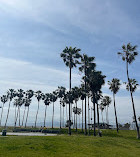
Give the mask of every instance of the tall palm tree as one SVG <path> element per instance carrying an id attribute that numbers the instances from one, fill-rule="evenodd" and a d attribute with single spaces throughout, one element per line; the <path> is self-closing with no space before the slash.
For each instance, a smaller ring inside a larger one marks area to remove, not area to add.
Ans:
<path id="1" fill-rule="evenodd" d="M 83 72 L 84 74 L 84 85 L 85 91 L 87 94 L 87 79 L 89 67 L 91 68 L 92 66 L 92 69 L 95 69 L 96 65 L 94 62 L 95 57 L 89 57 L 85 54 L 84 53 L 81 57 L 81 63 L 80 61 L 81 66 L 79 67 L 79 71 Z M 87 127 L 86 112 L 86 95 L 85 97 L 85 135 L 87 135 Z"/>
<path id="2" fill-rule="evenodd" d="M 45 106 L 45 110 L 44 123 L 44 128 L 46 125 L 46 117 L 47 107 L 47 105 L 48 107 L 51 102 L 50 98 L 51 100 L 50 96 L 51 98 L 50 93 L 47 93 L 42 95 L 42 99 L 44 102 Z"/>
<path id="3" fill-rule="evenodd" d="M 27 90 L 26 93 L 25 102 L 25 106 L 28 108 L 25 122 L 25 129 L 27 125 L 27 123 L 29 112 L 29 107 L 31 103 L 31 99 L 34 95 L 34 91 L 32 90 Z"/>
<path id="4" fill-rule="evenodd" d="M 0 127 L 1 125 L 3 112 L 3 109 L 5 104 L 8 100 L 8 99 L 7 95 L 2 95 L 1 97 L 1 101 L 3 104 L 1 114 L 0 123 Z"/>
<path id="5" fill-rule="evenodd" d="M 40 91 L 36 91 L 35 93 L 35 97 L 36 97 L 38 102 L 38 106 L 35 120 L 35 129 L 36 127 L 37 120 L 39 109 L 39 103 L 42 98 L 43 93 L 39 90 Z"/>
<path id="6" fill-rule="evenodd" d="M 58 87 L 57 91 L 56 89 L 57 96 L 60 100 L 60 130 L 61 128 L 61 110 L 62 100 L 63 102 L 65 95 L 66 97 L 66 88 L 61 86 L 62 87 Z"/>
<path id="7" fill-rule="evenodd" d="M 119 91 L 120 87 L 121 83 L 120 85 L 120 80 L 116 78 L 114 78 L 110 81 L 108 81 L 109 88 L 113 94 L 114 104 L 114 108 L 116 123 L 116 125 L 117 133 L 119 129 L 118 124 L 117 114 L 116 110 L 115 97 L 116 93 Z"/>
<path id="8" fill-rule="evenodd" d="M 52 92 L 54 93 L 50 93 L 50 100 L 53 104 L 53 108 L 52 121 L 52 127 L 53 129 L 54 116 L 54 103 L 56 102 L 57 98 L 57 92 L 55 91 Z"/>
<path id="9" fill-rule="evenodd" d="M 101 74 L 103 73 L 100 71 L 95 71 L 94 68 L 95 67 L 89 66 L 89 68 L 87 72 L 87 83 L 89 87 L 91 92 L 93 105 L 94 115 L 94 136 L 96 136 L 96 127 L 95 129 L 96 124 L 96 115 L 95 104 L 97 104 L 97 110 L 98 112 L 98 101 L 99 99 L 97 98 L 101 92 L 101 89 L 105 82 L 105 80 L 104 80 L 106 76 Z M 97 113 L 98 118 L 97 120 L 99 120 L 99 114 Z M 99 132 L 99 129 L 98 130 Z"/>
<path id="10" fill-rule="evenodd" d="M 69 67 L 70 71 L 69 74 L 70 72 L 69 85 L 70 90 L 69 88 L 70 92 L 71 90 L 71 74 L 72 68 L 78 66 L 76 65 L 80 63 L 79 62 L 78 60 L 80 57 L 79 51 L 81 51 L 81 50 L 76 48 L 75 46 L 75 48 L 69 47 L 70 48 L 66 47 L 63 51 L 60 56 L 62 57 L 64 62 L 67 67 Z M 70 123 L 69 128 L 69 135 L 71 135 L 71 104 L 69 104 L 69 125 Z"/>
<path id="11" fill-rule="evenodd" d="M 132 91 L 133 92 L 131 87 L 129 73 L 128 69 L 128 65 L 132 63 L 135 59 L 135 58 L 138 54 L 137 50 L 137 46 L 135 45 L 136 46 L 132 46 L 129 42 L 127 45 L 123 45 L 122 48 L 122 52 L 118 52 L 118 56 L 119 55 L 121 56 L 123 61 L 125 61 L 126 65 L 126 68 L 127 78 L 130 90 L 131 99 L 132 103 L 133 111 L 134 116 L 137 130 L 137 137 L 139 140 L 140 136 L 139 131 L 139 127 L 137 121 L 136 115 L 134 102 L 133 97 Z"/>
<path id="12" fill-rule="evenodd" d="M 5 123 L 5 127 L 6 127 L 9 115 L 10 107 L 11 102 L 12 100 L 16 95 L 16 91 L 13 89 L 9 89 L 7 93 L 7 95 L 9 99 L 9 105 L 6 119 Z"/>

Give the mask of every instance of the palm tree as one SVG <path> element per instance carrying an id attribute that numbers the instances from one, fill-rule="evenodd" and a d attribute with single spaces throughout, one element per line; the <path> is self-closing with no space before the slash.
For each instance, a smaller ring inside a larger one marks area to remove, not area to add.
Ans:
<path id="1" fill-rule="evenodd" d="M 99 107 L 100 105 L 99 109 L 100 107 L 102 118 L 102 122 L 104 125 L 104 121 L 103 114 L 104 106 L 100 104 Z"/>
<path id="2" fill-rule="evenodd" d="M 84 85 L 82 83 L 80 90 L 80 98 L 82 101 L 82 112 L 81 110 L 82 114 L 82 133 L 83 131 L 83 102 L 85 98 L 86 94 L 84 89 Z"/>
<path id="3" fill-rule="evenodd" d="M 52 121 L 52 127 L 53 129 L 54 116 L 54 103 L 56 102 L 57 98 L 57 92 L 56 91 L 52 91 L 54 92 L 50 94 L 50 100 L 53 104 L 53 108 Z"/>
<path id="4" fill-rule="evenodd" d="M 99 105 L 98 101 L 102 98 L 102 94 L 101 93 L 103 92 L 99 91 L 98 91 L 95 96 L 95 100 L 97 105 L 97 121 L 98 131 L 98 135 L 101 137 L 100 127 L 99 122 Z"/>
<path id="5" fill-rule="evenodd" d="M 129 76 L 128 65 L 132 63 L 135 59 L 135 58 L 138 54 L 137 50 L 137 46 L 135 45 L 136 46 L 132 46 L 129 42 L 127 45 L 123 45 L 122 48 L 122 52 L 118 52 L 118 56 L 119 54 L 122 58 L 122 60 L 126 62 L 126 71 L 127 75 L 128 83 L 130 90 L 131 100 L 132 102 L 133 112 L 136 124 L 137 132 L 137 136 L 138 140 L 140 138 L 139 129 L 136 116 L 135 107 L 133 98 L 133 94 L 131 93 L 133 93 L 131 85 Z"/>
<path id="6" fill-rule="evenodd" d="M 0 127 L 1 125 L 3 112 L 3 109 L 5 104 L 8 100 L 8 99 L 7 95 L 3 95 L 2 97 L 1 95 L 1 101 L 3 104 L 1 114 L 0 123 Z"/>
<path id="7" fill-rule="evenodd" d="M 80 120 L 81 108 L 77 108 L 77 113 L 79 117 L 79 130 L 80 128 Z"/>
<path id="8" fill-rule="evenodd" d="M 116 122 L 116 127 L 118 133 L 119 127 L 118 129 L 118 124 L 117 115 L 115 101 L 115 94 L 119 91 L 120 87 L 121 83 L 120 85 L 120 80 L 116 78 L 114 78 L 110 81 L 108 81 L 109 88 L 111 91 L 112 92 L 113 92 L 114 105 L 114 109 Z"/>
<path id="9" fill-rule="evenodd" d="M 28 107 L 27 115 L 25 123 L 25 127 L 26 129 L 27 122 L 29 111 L 29 107 L 31 103 L 32 99 L 31 101 L 31 98 L 25 97 L 24 102 L 25 108 Z"/>
<path id="10" fill-rule="evenodd" d="M 18 107 L 19 103 L 19 99 L 17 98 L 15 99 L 14 100 L 13 104 L 15 107 L 15 128 L 16 126 L 18 115 L 19 112 L 18 111 L 16 115 L 16 108 Z"/>
<path id="11" fill-rule="evenodd" d="M 77 103 L 79 99 L 80 95 L 80 91 L 81 93 L 80 88 L 76 87 L 75 87 L 73 88 L 72 89 L 73 99 L 74 99 L 76 106 L 73 111 L 74 111 L 74 115 L 76 115 L 76 133 L 77 131 L 77 113 L 78 115 L 77 107 Z"/>
<path id="12" fill-rule="evenodd" d="M 96 71 L 94 70 L 94 66 L 92 65 L 93 66 L 89 66 L 89 68 L 87 72 L 87 83 L 89 87 L 91 92 L 93 105 L 94 115 L 94 136 L 96 136 L 96 127 L 95 129 L 96 123 L 96 115 L 95 104 L 97 104 L 97 110 L 98 112 L 98 101 L 100 97 L 99 96 L 101 93 L 101 89 L 105 82 L 105 80 L 104 80 L 106 76 L 102 75 L 102 72 L 100 71 Z M 99 120 L 99 115 L 97 112 L 98 120 Z M 99 132 L 99 129 L 98 130 Z"/>
<path id="13" fill-rule="evenodd" d="M 107 107 L 106 114 L 106 121 L 109 126 L 108 113 L 108 108 L 111 102 L 111 98 L 108 96 L 104 96 L 101 100 L 101 105 L 105 107 L 105 110 Z"/>
<path id="14" fill-rule="evenodd" d="M 39 110 L 39 103 L 42 98 L 42 94 L 43 95 L 41 91 L 40 90 L 36 92 L 35 93 L 35 97 L 36 97 L 38 102 L 38 106 L 35 120 L 35 127 L 36 129 L 37 118 Z"/>
<path id="15" fill-rule="evenodd" d="M 7 93 L 7 95 L 9 99 L 9 105 L 6 119 L 5 123 L 5 127 L 6 127 L 9 115 L 10 107 L 11 102 L 12 100 L 16 95 L 16 93 L 14 89 L 9 89 Z"/>
<path id="16" fill-rule="evenodd" d="M 84 86 L 86 94 L 87 92 L 87 81 L 86 81 L 88 73 L 89 67 L 91 68 L 92 66 L 92 69 L 95 69 L 96 65 L 94 62 L 94 59 L 96 58 L 92 57 L 88 57 L 87 55 L 83 54 L 81 57 L 81 64 L 80 62 L 81 66 L 80 68 L 79 66 L 79 71 L 83 72 L 84 74 Z M 87 135 L 87 127 L 86 112 L 86 95 L 85 97 L 85 135 Z"/>
<path id="17" fill-rule="evenodd" d="M 60 100 L 60 130 L 61 128 L 61 107 L 62 101 L 64 98 L 66 94 L 66 88 L 61 86 L 62 87 L 58 87 L 57 91 L 56 89 L 57 96 Z"/>
<path id="18" fill-rule="evenodd" d="M 63 100 L 62 103 L 64 102 L 66 104 L 73 104 L 74 99 L 73 92 L 71 91 L 67 91 L 69 92 L 66 92 Z M 73 121 L 71 121 L 71 124 L 69 120 L 68 119 L 66 126 L 68 126 L 69 128 L 69 124 L 71 128 L 72 124 L 73 126 Z M 72 115 L 72 114 L 71 113 L 71 115 Z"/>
<path id="19" fill-rule="evenodd" d="M 19 127 L 20 125 L 20 107 L 24 104 L 25 100 L 24 98 L 19 98 L 19 96 L 16 100 L 15 98 L 13 103 L 15 106 L 16 108 L 18 105 L 17 117 L 15 112 L 15 117 L 16 115 L 15 119 L 15 128 L 16 126 L 17 121 L 18 117 L 19 114 Z"/>
<path id="20" fill-rule="evenodd" d="M 44 128 L 46 125 L 46 117 L 47 105 L 48 107 L 51 102 L 50 97 L 50 93 L 46 93 L 45 95 L 42 95 L 42 99 L 44 102 L 45 106 L 45 110 L 44 123 Z"/>
<path id="21" fill-rule="evenodd" d="M 16 94 L 17 98 L 18 96 L 19 102 L 18 106 L 19 118 L 19 127 L 20 125 L 20 108 L 24 103 L 24 99 L 23 98 L 25 93 L 22 89 L 18 89 L 17 93 Z"/>
<path id="22" fill-rule="evenodd" d="M 31 98 L 33 97 L 34 93 L 34 91 L 32 90 L 27 90 L 26 93 L 25 102 L 25 106 L 28 107 L 26 119 L 25 124 L 25 129 L 27 125 L 27 123 L 29 112 L 29 107 L 31 103 Z"/>
<path id="23" fill-rule="evenodd" d="M 71 74 L 72 68 L 77 66 L 78 63 L 79 65 L 79 63 L 78 59 L 80 58 L 80 54 L 79 53 L 80 49 L 76 49 L 76 46 L 75 48 L 69 47 L 70 48 L 66 47 L 63 51 L 60 56 L 62 57 L 64 62 L 67 67 L 69 67 L 70 71 L 69 86 L 71 92 Z M 71 106 L 69 103 L 69 125 L 70 123 L 69 128 L 69 135 L 71 135 L 71 114 L 70 116 L 71 112 Z"/>

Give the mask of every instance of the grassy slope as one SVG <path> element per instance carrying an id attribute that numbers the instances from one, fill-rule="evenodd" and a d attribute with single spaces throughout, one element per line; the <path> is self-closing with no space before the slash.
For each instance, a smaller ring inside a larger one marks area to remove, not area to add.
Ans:
<path id="1" fill-rule="evenodd" d="M 140 140 L 136 140 L 136 132 L 134 131 L 122 131 L 117 135 L 116 131 L 107 130 L 103 132 L 103 137 L 98 137 L 79 135 L 72 135 L 71 137 L 66 135 L 59 136 L 53 137 L 32 137 L 16 136 L 0 137 L 0 157 L 33 157 L 31 156 L 38 157 L 53 157 L 51 156 L 64 157 L 70 156 L 77 157 L 98 156 L 105 157 L 103 156 L 112 157 L 127 157 L 131 156 L 138 157 L 140 156 Z"/>

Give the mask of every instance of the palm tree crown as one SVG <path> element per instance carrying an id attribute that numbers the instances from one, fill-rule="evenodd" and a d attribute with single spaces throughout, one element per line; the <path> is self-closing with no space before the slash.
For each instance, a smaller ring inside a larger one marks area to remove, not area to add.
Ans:
<path id="1" fill-rule="evenodd" d="M 136 90 L 139 85 L 137 81 L 135 80 L 137 79 L 129 79 L 129 83 L 126 83 L 125 81 L 126 87 L 126 88 L 129 92 L 130 88 L 131 85 L 131 91 L 133 92 L 137 91 Z"/>
<path id="2" fill-rule="evenodd" d="M 135 45 L 136 46 L 132 46 L 129 42 L 127 45 L 123 45 L 122 48 L 122 52 L 117 52 L 119 53 L 117 54 L 121 56 L 123 61 L 125 61 L 130 64 L 135 60 L 135 58 L 138 54 L 137 50 L 137 46 Z"/>
<path id="3" fill-rule="evenodd" d="M 76 67 L 76 64 L 79 64 L 79 61 L 78 60 L 80 57 L 79 51 L 82 51 L 80 49 L 76 49 L 76 46 L 75 48 L 69 47 L 70 48 L 66 47 L 63 51 L 60 56 L 62 57 L 64 62 L 66 65 L 67 66 L 70 68 Z"/>
<path id="4" fill-rule="evenodd" d="M 115 95 L 117 93 L 120 88 L 120 86 L 121 84 L 119 79 L 115 78 L 114 78 L 110 81 L 108 81 L 109 88 Z"/>

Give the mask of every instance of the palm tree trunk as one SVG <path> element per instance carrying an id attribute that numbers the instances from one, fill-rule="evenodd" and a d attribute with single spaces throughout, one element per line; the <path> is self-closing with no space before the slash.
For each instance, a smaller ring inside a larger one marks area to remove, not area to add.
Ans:
<path id="1" fill-rule="evenodd" d="M 19 108 L 19 127 L 20 125 L 20 106 Z"/>
<path id="2" fill-rule="evenodd" d="M 83 99 L 82 101 L 82 133 L 83 131 Z"/>
<path id="3" fill-rule="evenodd" d="M 106 117 L 106 122 L 108 125 L 107 114 L 107 110 L 105 105 Z"/>
<path id="4" fill-rule="evenodd" d="M 16 107 L 18 106 L 15 106 L 15 123 L 16 121 Z"/>
<path id="5" fill-rule="evenodd" d="M 17 110 L 16 114 L 17 112 L 15 119 L 15 129 L 16 127 L 17 122 L 19 111 L 19 105 Z"/>
<path id="6" fill-rule="evenodd" d="M 73 130 L 75 127 L 75 112 L 74 115 L 74 119 Z"/>
<path id="7" fill-rule="evenodd" d="M 103 113 L 103 111 L 101 111 L 102 118 L 102 122 L 104 125 Z"/>
<path id="8" fill-rule="evenodd" d="M 63 128 L 64 126 L 64 105 L 63 107 Z"/>
<path id="9" fill-rule="evenodd" d="M 95 103 L 93 103 L 94 113 L 94 134 L 92 135 L 96 136 L 96 112 L 95 107 Z"/>
<path id="10" fill-rule="evenodd" d="M 117 134 L 119 130 L 118 125 L 117 115 L 115 102 L 115 94 L 113 92 L 114 104 L 114 110 L 115 114 L 116 124 Z"/>
<path id="11" fill-rule="evenodd" d="M 36 115 L 35 124 L 35 129 L 36 127 L 37 119 L 39 108 L 39 100 L 38 103 L 38 107 Z"/>
<path id="12" fill-rule="evenodd" d="M 127 77 L 130 89 L 130 92 L 132 104 L 134 117 L 136 125 L 137 131 L 137 137 L 139 140 L 140 136 L 139 131 L 139 127 L 137 121 L 136 115 L 134 102 L 133 97 L 131 86 L 129 77 L 128 68 L 128 63 L 126 60 L 126 67 L 127 73 Z"/>
<path id="13" fill-rule="evenodd" d="M 60 130 L 61 128 L 61 102 L 60 104 Z"/>
<path id="14" fill-rule="evenodd" d="M 67 103 L 66 106 L 66 120 L 68 120 L 67 109 Z"/>
<path id="15" fill-rule="evenodd" d="M 53 109 L 52 122 L 52 129 L 53 127 L 54 115 L 54 101 L 53 104 Z"/>
<path id="16" fill-rule="evenodd" d="M 26 118 L 25 127 L 26 129 L 28 117 L 29 111 L 29 107 L 28 105 L 27 117 Z"/>
<path id="17" fill-rule="evenodd" d="M 85 135 L 87 135 L 87 128 L 86 115 L 86 95 L 85 97 Z M 84 67 L 85 75 L 85 93 L 86 91 L 86 66 Z"/>
<path id="18" fill-rule="evenodd" d="M 98 135 L 101 137 L 100 127 L 99 122 L 99 106 L 97 102 L 97 115 L 98 127 Z"/>
<path id="19" fill-rule="evenodd" d="M 1 127 L 2 117 L 3 113 L 4 103 L 3 104 L 1 114 L 0 125 Z"/>
<path id="20" fill-rule="evenodd" d="M 26 109 L 26 105 L 25 107 L 23 117 L 22 122 L 22 126 L 23 126 L 25 115 Z"/>
<path id="21" fill-rule="evenodd" d="M 90 125 L 90 120 L 89 107 L 89 95 L 88 98 L 88 135 L 90 135 L 90 128 L 89 123 Z"/>
<path id="22" fill-rule="evenodd" d="M 46 117 L 47 105 L 45 106 L 45 110 L 44 123 L 44 128 L 46 125 Z"/>
<path id="23" fill-rule="evenodd" d="M 108 111 L 108 105 L 107 108 L 107 122 L 109 126 L 109 122 Z"/>
<path id="24" fill-rule="evenodd" d="M 79 130 L 80 128 L 80 113 L 79 115 Z"/>
<path id="25" fill-rule="evenodd" d="M 76 102 L 76 133 L 77 131 L 77 100 Z"/>
<path id="26" fill-rule="evenodd" d="M 68 122 L 69 126 L 69 129 L 68 134 L 71 135 L 71 114 L 70 116 L 71 112 L 71 105 L 69 101 L 69 124 Z M 71 64 L 70 67 L 70 81 L 69 79 L 70 87 L 70 92 L 71 90 Z"/>
<path id="27" fill-rule="evenodd" d="M 10 107 L 11 100 L 10 102 L 9 100 L 9 105 L 8 109 L 7 116 L 5 124 L 5 128 L 6 127 L 9 115 Z"/>

